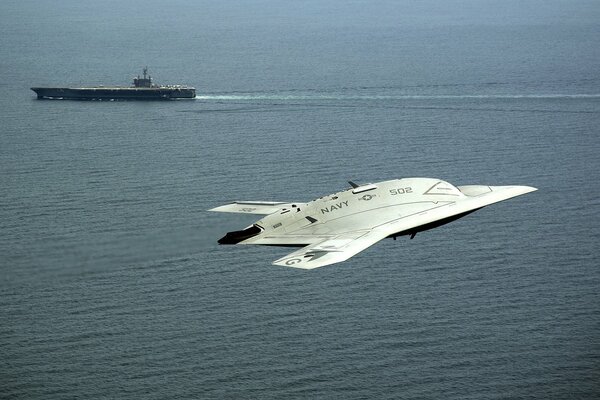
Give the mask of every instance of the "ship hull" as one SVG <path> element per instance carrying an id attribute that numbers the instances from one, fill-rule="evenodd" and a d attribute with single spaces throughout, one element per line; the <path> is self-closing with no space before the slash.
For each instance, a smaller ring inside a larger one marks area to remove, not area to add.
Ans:
<path id="1" fill-rule="evenodd" d="M 187 87 L 172 87 L 132 88 L 118 87 L 112 88 L 108 87 L 94 88 L 54 88 L 35 87 L 31 88 L 37 95 L 37 99 L 57 99 L 80 100 L 160 100 L 183 99 L 192 99 L 196 97 L 195 89 Z"/>

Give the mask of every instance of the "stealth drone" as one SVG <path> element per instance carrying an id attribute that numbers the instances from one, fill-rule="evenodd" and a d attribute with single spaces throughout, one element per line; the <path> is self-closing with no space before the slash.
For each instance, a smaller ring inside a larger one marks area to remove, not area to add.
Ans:
<path id="1" fill-rule="evenodd" d="M 272 263 L 278 265 L 307 269 L 311 269 L 344 261 L 385 238 L 407 235 L 412 239 L 417 233 L 440 226 L 458 219 L 486 206 L 537 190 L 529 186 L 496 186 L 478 185 L 456 186 L 442 180 L 429 178 L 406 178 L 370 184 L 360 185 L 349 182 L 352 187 L 344 191 L 325 196 L 307 203 L 293 202 L 240 201 L 214 208 L 209 211 L 255 214 L 264 215 L 262 219 L 242 230 L 228 233 L 217 242 L 221 244 L 243 244 L 302 247 Z"/>

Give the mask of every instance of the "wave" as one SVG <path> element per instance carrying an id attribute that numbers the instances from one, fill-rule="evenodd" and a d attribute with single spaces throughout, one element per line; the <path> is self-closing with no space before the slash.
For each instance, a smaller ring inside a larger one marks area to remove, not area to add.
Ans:
<path id="1" fill-rule="evenodd" d="M 288 100 L 295 101 L 304 100 L 308 101 L 317 100 L 421 100 L 439 100 L 482 99 L 585 99 L 591 99 L 600 98 L 600 94 L 466 94 L 414 95 L 410 94 L 388 95 L 371 95 L 315 94 L 253 94 L 249 93 L 247 94 L 208 94 L 195 96 L 197 100 L 231 101 L 258 100 L 272 100 L 283 101 Z"/>

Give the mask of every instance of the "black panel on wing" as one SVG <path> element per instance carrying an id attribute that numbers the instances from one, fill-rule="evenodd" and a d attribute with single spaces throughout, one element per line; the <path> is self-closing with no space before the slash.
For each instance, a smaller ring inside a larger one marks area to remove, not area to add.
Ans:
<path id="1" fill-rule="evenodd" d="M 253 225 L 243 230 L 239 231 L 228 232 L 225 236 L 218 240 L 218 244 L 236 244 L 242 241 L 257 235 L 262 231 L 257 225 Z"/>

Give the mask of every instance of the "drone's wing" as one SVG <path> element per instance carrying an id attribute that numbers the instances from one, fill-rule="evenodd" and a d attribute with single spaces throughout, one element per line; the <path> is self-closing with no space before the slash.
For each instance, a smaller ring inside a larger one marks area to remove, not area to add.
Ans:
<path id="1" fill-rule="evenodd" d="M 300 207 L 304 205 L 304 203 L 269 202 L 269 201 L 238 201 L 211 209 L 208 211 L 223 212 L 268 215 L 285 208 Z"/>
<path id="2" fill-rule="evenodd" d="M 340 234 L 314 243 L 277 260 L 272 264 L 305 269 L 313 269 L 319 267 L 344 261 L 369 247 L 388 236 L 387 231 L 381 230 L 363 230 Z"/>

